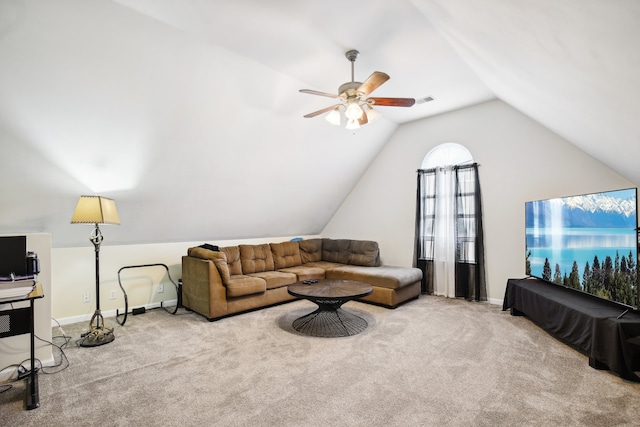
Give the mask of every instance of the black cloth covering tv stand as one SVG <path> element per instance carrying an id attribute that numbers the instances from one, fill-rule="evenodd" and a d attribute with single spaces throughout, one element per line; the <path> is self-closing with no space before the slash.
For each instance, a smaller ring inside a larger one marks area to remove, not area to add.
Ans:
<path id="1" fill-rule="evenodd" d="M 511 309 L 511 315 L 524 315 L 555 337 L 588 356 L 590 366 L 597 369 L 608 369 L 625 379 L 640 382 L 640 377 L 633 371 L 640 371 L 640 313 L 615 303 L 562 286 L 552 284 L 536 278 L 508 279 L 503 305 L 503 310 Z"/>

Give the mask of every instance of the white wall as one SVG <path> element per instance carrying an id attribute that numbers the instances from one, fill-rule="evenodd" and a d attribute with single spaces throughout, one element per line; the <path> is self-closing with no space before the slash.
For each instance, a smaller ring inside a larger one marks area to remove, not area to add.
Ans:
<path id="1" fill-rule="evenodd" d="M 383 149 L 323 231 L 322 236 L 377 240 L 380 244 L 382 261 L 386 264 L 408 266 L 412 265 L 415 214 L 416 171 L 427 153 L 440 143 L 455 142 L 464 145 L 480 165 L 480 182 L 483 199 L 488 297 L 491 303 L 502 304 L 507 278 L 525 276 L 524 205 L 525 201 L 590 192 L 635 187 L 635 185 L 566 141 L 501 101 L 491 101 L 482 104 L 403 125 L 398 130 Z"/>
<path id="2" fill-rule="evenodd" d="M 296 236 L 239 240 L 207 241 L 133 245 L 109 245 L 109 227 L 102 229 L 104 240 L 100 250 L 100 307 L 105 317 L 114 317 L 118 308 L 122 312 L 124 308 L 123 294 L 118 283 L 118 272 L 122 267 L 149 264 L 163 263 L 168 266 L 172 280 L 177 282 L 181 277 L 181 257 L 187 254 L 187 248 L 207 243 L 223 246 L 287 241 Z M 57 248 L 52 249 L 52 317 L 63 324 L 84 321 L 88 322 L 95 310 L 95 251 L 88 239 L 92 227 L 87 227 L 87 247 Z M 129 308 L 157 306 L 160 301 L 175 303 L 176 295 L 175 289 L 166 276 L 166 270 L 162 267 L 126 269 L 121 272 L 121 279 L 128 296 Z M 83 303 L 82 296 L 85 292 L 90 294 L 90 303 Z M 107 327 L 118 326 L 114 319 L 106 319 Z M 164 283 L 164 293 L 160 294 L 157 291 L 159 283 Z M 111 291 L 115 291 L 116 299 L 110 299 Z M 312 238 L 318 236 L 299 236 L 305 238 Z M 134 320 L 128 318 L 127 323 Z M 117 340 L 117 327 L 115 333 Z"/>

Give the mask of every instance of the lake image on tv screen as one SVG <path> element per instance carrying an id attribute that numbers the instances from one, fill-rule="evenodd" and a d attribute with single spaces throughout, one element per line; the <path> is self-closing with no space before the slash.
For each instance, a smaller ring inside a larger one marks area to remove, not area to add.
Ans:
<path id="1" fill-rule="evenodd" d="M 526 267 L 528 275 L 583 291 L 633 307 L 638 307 L 637 280 L 636 270 L 638 241 L 636 189 L 621 190 L 529 202 L 525 206 L 526 236 Z"/>

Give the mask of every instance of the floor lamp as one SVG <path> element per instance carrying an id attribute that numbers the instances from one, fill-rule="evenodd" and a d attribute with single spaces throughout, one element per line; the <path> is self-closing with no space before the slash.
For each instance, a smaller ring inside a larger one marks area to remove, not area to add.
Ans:
<path id="1" fill-rule="evenodd" d="M 71 224 L 94 224 L 95 227 L 89 237 L 95 248 L 95 282 L 96 290 L 95 294 L 96 302 L 96 309 L 90 321 L 89 327 L 89 331 L 82 335 L 79 345 L 85 347 L 93 347 L 109 343 L 113 341 L 115 337 L 112 328 L 106 328 L 104 325 L 104 318 L 100 310 L 100 290 L 99 267 L 99 251 L 103 237 L 98 224 L 112 224 L 119 225 L 120 222 L 115 203 L 112 199 L 99 196 L 81 196 L 78 202 L 71 220 Z"/>

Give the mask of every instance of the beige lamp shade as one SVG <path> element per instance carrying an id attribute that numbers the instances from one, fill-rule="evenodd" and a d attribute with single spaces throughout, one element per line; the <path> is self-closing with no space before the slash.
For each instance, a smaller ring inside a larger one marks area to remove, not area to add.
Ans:
<path id="1" fill-rule="evenodd" d="M 120 222 L 116 207 L 114 200 L 99 196 L 83 196 L 79 199 L 71 220 L 72 224 L 80 223 L 95 224 L 110 224 L 119 225 Z"/>

